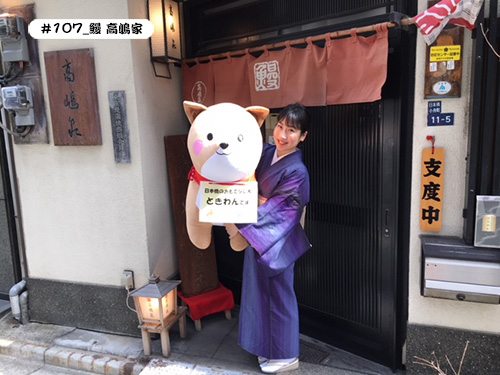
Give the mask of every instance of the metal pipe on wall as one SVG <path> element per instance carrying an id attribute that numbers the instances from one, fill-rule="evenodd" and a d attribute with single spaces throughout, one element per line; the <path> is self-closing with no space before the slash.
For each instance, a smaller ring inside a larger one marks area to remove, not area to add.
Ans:
<path id="1" fill-rule="evenodd" d="M 17 242 L 21 268 L 21 277 L 24 278 L 28 276 L 25 251 L 21 212 L 20 208 L 18 188 L 17 183 L 17 178 L 15 170 L 15 166 L 13 150 L 12 146 L 13 142 L 12 137 L 8 133 L 4 131 L 4 137 L 8 169 L 10 188 L 11 186 L 12 201 L 14 213 L 14 217 L 16 228 Z M 2 123 L 6 126 L 10 125 L 8 117 L 4 108 L 0 109 Z"/>
<path id="2" fill-rule="evenodd" d="M 21 307 L 20 298 L 21 293 L 25 290 L 26 285 L 26 281 L 22 280 L 10 288 L 9 295 L 10 301 L 12 314 L 15 319 L 19 321 L 22 321 Z"/>

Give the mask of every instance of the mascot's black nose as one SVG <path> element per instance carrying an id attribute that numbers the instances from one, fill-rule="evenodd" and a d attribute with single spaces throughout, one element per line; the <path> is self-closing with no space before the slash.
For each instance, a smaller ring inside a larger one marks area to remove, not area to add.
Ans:
<path id="1" fill-rule="evenodd" d="M 229 146 L 228 143 L 220 143 L 220 145 L 219 146 L 223 149 L 225 149 Z"/>

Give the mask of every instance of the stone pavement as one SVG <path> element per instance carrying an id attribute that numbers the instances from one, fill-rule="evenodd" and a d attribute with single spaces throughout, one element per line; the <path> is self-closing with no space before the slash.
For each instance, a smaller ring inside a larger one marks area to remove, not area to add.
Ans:
<path id="1" fill-rule="evenodd" d="M 172 353 L 168 359 L 161 356 L 160 338 L 153 340 L 153 352 L 151 356 L 144 356 L 139 329 L 137 337 L 133 337 L 95 332 L 76 328 L 30 322 L 26 324 L 18 323 L 7 310 L 2 317 L 0 309 L 0 357 L 9 358 L 20 358 L 62 368 L 84 371 L 91 374 L 130 375 L 244 375 L 261 374 L 256 358 L 239 347 L 237 343 L 238 318 L 235 312 L 232 320 L 226 320 L 223 312 L 202 319 L 202 332 L 195 331 L 193 322 L 188 319 L 187 339 L 180 339 L 177 325 L 171 330 L 170 337 Z M 303 336 L 301 343 L 300 369 L 289 372 L 290 375 L 316 374 L 353 375 L 388 375 L 392 373 L 389 369 Z"/>

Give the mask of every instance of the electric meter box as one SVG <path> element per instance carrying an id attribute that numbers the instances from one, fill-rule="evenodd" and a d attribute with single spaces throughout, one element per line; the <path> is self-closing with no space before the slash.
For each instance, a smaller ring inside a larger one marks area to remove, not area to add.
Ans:
<path id="1" fill-rule="evenodd" d="M 474 246 L 479 247 L 500 248 L 500 196 L 477 196 L 475 234 Z"/>

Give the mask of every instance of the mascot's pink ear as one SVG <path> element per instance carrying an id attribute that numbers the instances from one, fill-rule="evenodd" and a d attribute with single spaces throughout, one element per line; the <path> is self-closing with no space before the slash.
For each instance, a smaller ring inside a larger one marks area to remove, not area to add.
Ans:
<path id="1" fill-rule="evenodd" d="M 183 104 L 185 112 L 189 120 L 190 124 L 192 124 L 197 116 L 208 108 L 203 105 L 195 102 L 188 101 L 184 101 Z"/>
<path id="2" fill-rule="evenodd" d="M 269 109 L 264 107 L 258 106 L 251 106 L 244 109 L 254 116 L 257 121 L 259 125 L 260 128 L 268 115 L 270 111 Z"/>

